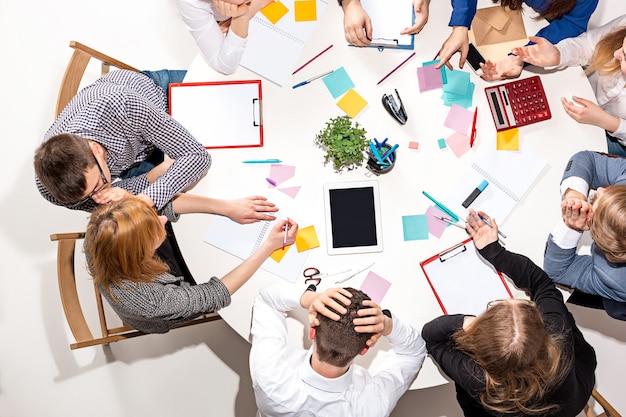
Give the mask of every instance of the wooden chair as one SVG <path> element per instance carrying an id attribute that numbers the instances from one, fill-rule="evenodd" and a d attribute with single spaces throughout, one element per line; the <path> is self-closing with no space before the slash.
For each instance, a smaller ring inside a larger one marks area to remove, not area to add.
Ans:
<path id="1" fill-rule="evenodd" d="M 107 74 L 111 66 L 121 69 L 135 71 L 139 70 L 118 60 L 75 41 L 70 41 L 70 47 L 75 50 L 66 68 L 58 95 L 55 113 L 55 117 L 59 115 L 64 108 L 77 93 L 82 79 L 88 64 L 93 57 L 101 62 L 101 76 Z"/>
<path id="2" fill-rule="evenodd" d="M 586 417 L 621 417 L 621 414 L 610 404 L 608 402 L 603 396 L 599 394 L 595 387 L 592 392 L 592 398 L 601 406 L 604 411 L 600 414 L 596 414 L 592 411 L 590 406 L 586 405 L 584 410 Z"/>
<path id="3" fill-rule="evenodd" d="M 75 265 L 76 242 L 86 236 L 83 232 L 73 233 L 51 234 L 50 239 L 58 242 L 57 265 L 58 285 L 66 320 L 75 339 L 75 343 L 70 344 L 70 349 L 77 349 L 90 346 L 107 344 L 139 336 L 147 334 L 125 325 L 118 327 L 109 327 L 101 295 L 98 288 L 94 286 L 96 302 L 102 337 L 94 337 L 85 317 L 76 282 Z M 217 313 L 208 313 L 188 322 L 180 324 L 176 328 L 204 323 L 221 319 Z M 180 250 L 170 225 L 168 229 L 168 240 L 175 254 L 180 255 Z M 185 279 L 194 283 L 193 278 L 186 275 L 188 269 L 182 257 L 176 256 L 177 265 L 179 270 L 185 272 Z"/>

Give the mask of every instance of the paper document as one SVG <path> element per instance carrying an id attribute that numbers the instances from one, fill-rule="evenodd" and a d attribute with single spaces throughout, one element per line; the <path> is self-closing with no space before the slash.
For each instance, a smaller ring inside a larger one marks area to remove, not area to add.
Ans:
<path id="1" fill-rule="evenodd" d="M 414 10 L 412 0 L 361 0 L 361 5 L 365 9 L 372 20 L 372 42 L 371 46 L 414 50 L 414 35 L 401 35 L 400 33 L 404 28 L 413 26 L 414 22 Z"/>

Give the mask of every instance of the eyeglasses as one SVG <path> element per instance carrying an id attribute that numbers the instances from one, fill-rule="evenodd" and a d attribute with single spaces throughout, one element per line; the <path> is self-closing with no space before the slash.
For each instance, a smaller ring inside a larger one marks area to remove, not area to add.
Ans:
<path id="1" fill-rule="evenodd" d="M 496 299 L 498 300 L 493 300 L 487 303 L 486 309 L 488 310 L 489 309 L 498 304 L 502 302 L 509 301 L 513 300 L 511 299 Z M 532 306 L 535 306 L 535 302 L 531 300 L 525 299 L 515 299 L 515 300 L 524 302 Z"/>
<path id="2" fill-rule="evenodd" d="M 105 189 L 109 184 L 109 182 L 105 175 L 101 166 L 98 160 L 94 154 L 94 158 L 99 171 L 101 180 L 102 180 L 102 185 L 98 187 L 97 187 L 92 191 L 89 193 L 87 197 L 77 202 L 75 205 L 79 205 L 85 203 L 95 195 Z"/>

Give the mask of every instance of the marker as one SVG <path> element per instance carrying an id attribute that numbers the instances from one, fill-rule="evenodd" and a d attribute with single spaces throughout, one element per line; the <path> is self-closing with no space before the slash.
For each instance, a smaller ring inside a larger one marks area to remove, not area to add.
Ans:
<path id="1" fill-rule="evenodd" d="M 472 203 L 484 190 L 489 184 L 487 180 L 483 180 L 470 194 L 463 202 L 462 205 L 464 208 L 468 208 Z"/>
<path id="2" fill-rule="evenodd" d="M 268 177 L 267 176 L 266 181 L 273 186 L 276 186 L 277 185 L 276 181 L 275 181 L 272 179 Z"/>
<path id="3" fill-rule="evenodd" d="M 481 215 L 479 213 L 479 217 L 483 220 L 484 223 L 490 227 L 493 227 L 489 221 Z M 498 233 L 502 238 L 506 238 L 506 235 L 499 230 L 498 229 Z"/>
<path id="4" fill-rule="evenodd" d="M 265 159 L 261 160 L 246 160 L 242 161 L 242 163 L 249 164 L 268 163 L 278 163 L 282 162 L 281 160 L 277 159 Z"/>
<path id="5" fill-rule="evenodd" d="M 293 72 L 292 75 L 297 73 L 298 72 L 313 61 L 334 46 L 332 44 L 326 48 L 322 51 L 316 55 L 300 67 Z"/>
<path id="6" fill-rule="evenodd" d="M 447 218 L 442 217 L 438 216 L 435 215 L 434 217 L 445 222 L 449 224 L 457 227 L 461 229 L 466 230 L 465 227 L 462 226 L 458 224 Z"/>
<path id="7" fill-rule="evenodd" d="M 417 54 L 414 51 L 410 56 L 403 61 L 391 71 L 386 75 L 379 81 L 377 83 L 378 86 L 381 83 L 396 71 L 401 67 L 414 56 Z"/>
<path id="8" fill-rule="evenodd" d="M 385 164 L 384 159 L 382 159 L 377 148 L 375 144 L 370 141 L 369 144 L 369 145 L 371 152 L 380 164 Z"/>
<path id="9" fill-rule="evenodd" d="M 315 80 L 323 77 L 335 71 L 333 69 L 322 74 L 316 76 L 304 81 L 299 83 L 292 86 L 292 90 L 293 89 L 306 85 Z"/>
<path id="10" fill-rule="evenodd" d="M 385 160 L 386 159 L 389 157 L 391 157 L 392 153 L 399 147 L 399 144 L 396 144 L 381 156 L 381 159 Z M 393 160 L 392 161 L 393 163 Z"/>
<path id="11" fill-rule="evenodd" d="M 473 147 L 474 142 L 476 135 L 476 129 L 477 113 L 478 109 L 476 106 L 474 113 L 472 127 L 470 139 L 470 147 Z"/>
<path id="12" fill-rule="evenodd" d="M 453 212 L 445 206 L 436 200 L 426 192 L 422 191 L 423 194 L 430 200 L 434 203 L 437 208 L 449 215 L 451 219 L 457 222 L 459 221 L 459 217 Z"/>

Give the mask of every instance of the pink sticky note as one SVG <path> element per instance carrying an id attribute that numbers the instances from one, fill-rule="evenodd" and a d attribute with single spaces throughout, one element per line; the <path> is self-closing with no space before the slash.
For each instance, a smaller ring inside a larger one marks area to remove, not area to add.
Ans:
<path id="1" fill-rule="evenodd" d="M 435 68 L 435 65 L 428 65 L 417 68 L 417 73 L 419 88 L 420 92 L 421 92 L 438 88 L 441 88 L 443 84 L 442 79 L 441 71 Z"/>
<path id="2" fill-rule="evenodd" d="M 449 148 L 450 147 L 457 157 L 461 156 L 470 149 L 470 138 L 463 134 L 458 133 L 454 133 L 454 134 L 447 138 L 446 142 Z"/>
<path id="3" fill-rule="evenodd" d="M 415 141 L 410 141 L 408 147 L 410 148 L 408 149 L 413 149 L 417 150 L 419 147 L 419 142 Z"/>
<path id="4" fill-rule="evenodd" d="M 279 188 L 278 190 L 286 194 L 292 198 L 295 198 L 301 187 L 299 186 L 295 186 L 293 187 Z"/>
<path id="5" fill-rule="evenodd" d="M 449 217 L 448 214 L 441 211 L 434 206 L 430 206 L 426 211 L 427 220 L 428 224 L 428 229 L 429 233 L 438 238 L 440 238 L 448 225 L 447 223 L 441 220 L 434 217 L 434 216 L 445 217 Z"/>
<path id="6" fill-rule="evenodd" d="M 391 284 L 392 283 L 376 274 L 370 271 L 364 280 L 361 286 L 360 290 L 367 294 L 375 303 L 380 304 L 382 300 L 387 292 Z"/>
<path id="7" fill-rule="evenodd" d="M 274 185 L 278 185 L 287 180 L 295 175 L 295 166 L 286 165 L 278 164 L 271 164 L 269 177 L 273 179 L 276 184 Z"/>
<path id="8" fill-rule="evenodd" d="M 444 126 L 451 128 L 457 132 L 465 135 L 469 133 L 473 120 L 474 113 L 456 104 L 452 104 L 450 108 L 449 112 L 444 122 Z"/>

